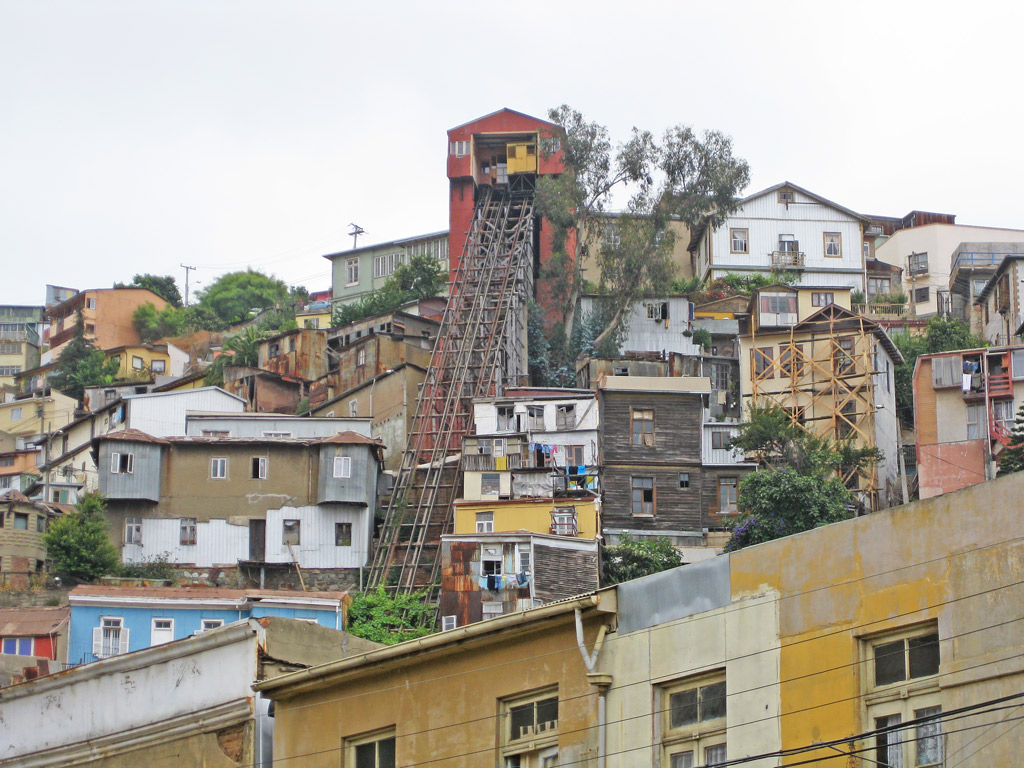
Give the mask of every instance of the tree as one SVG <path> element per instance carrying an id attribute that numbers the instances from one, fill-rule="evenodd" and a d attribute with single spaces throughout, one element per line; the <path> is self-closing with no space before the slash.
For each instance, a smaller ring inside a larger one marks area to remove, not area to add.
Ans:
<path id="1" fill-rule="evenodd" d="M 1010 441 L 999 457 L 998 470 L 998 476 L 1004 475 L 1024 470 L 1024 404 L 1018 410 L 1012 430 Z"/>
<path id="2" fill-rule="evenodd" d="M 98 493 L 92 493 L 83 497 L 76 510 L 54 521 L 43 537 L 48 559 L 52 560 L 55 572 L 63 577 L 76 581 L 91 581 L 103 576 L 117 572 L 119 568 L 119 556 L 116 548 L 109 539 L 105 515 L 106 507 L 104 497 Z"/>
<path id="3" fill-rule="evenodd" d="M 571 337 L 582 280 L 581 266 L 591 259 L 591 244 L 607 225 L 616 230 L 609 246 L 600 248 L 594 258 L 601 276 L 601 288 L 611 299 L 614 307 L 608 325 L 596 339 L 597 346 L 616 330 L 629 308 L 646 293 L 663 293 L 674 277 L 671 256 L 674 236 L 669 224 L 676 220 L 692 230 L 701 225 L 718 226 L 736 206 L 736 197 L 749 181 L 748 163 L 733 156 L 731 140 L 723 134 L 712 130 L 698 135 L 689 126 L 678 125 L 667 130 L 659 143 L 650 132 L 634 129 L 629 140 L 615 148 L 605 127 L 585 119 L 582 114 L 565 105 L 549 112 L 549 118 L 564 130 L 563 157 L 566 173 L 539 178 L 536 196 L 537 211 L 553 225 L 553 256 L 546 277 L 550 278 L 551 297 L 562 314 L 565 339 Z M 609 223 L 604 215 L 619 188 L 630 194 L 625 211 Z"/>
<path id="4" fill-rule="evenodd" d="M 332 318 L 332 325 L 339 326 L 379 314 L 393 311 L 410 302 L 442 295 L 447 284 L 447 273 L 439 260 L 428 255 L 420 254 L 412 257 L 408 263 L 400 265 L 386 281 L 380 289 L 372 292 L 355 302 L 336 306 Z"/>
<path id="5" fill-rule="evenodd" d="M 426 596 L 423 592 L 389 595 L 382 585 L 376 591 L 363 593 L 354 597 L 348 612 L 348 630 L 350 634 L 371 641 L 389 645 L 430 634 L 432 629 L 424 624 L 432 616 L 433 608 L 426 601 Z"/>
<path id="6" fill-rule="evenodd" d="M 184 310 L 171 306 L 158 310 L 151 302 L 146 302 L 138 307 L 132 315 L 133 324 L 142 342 L 152 342 L 165 338 L 180 335 L 184 319 Z"/>
<path id="7" fill-rule="evenodd" d="M 102 384 L 109 384 L 116 380 L 120 364 L 114 359 L 107 360 L 105 354 L 94 346 L 85 336 L 83 311 L 79 307 L 72 339 L 61 350 L 60 356 L 49 379 L 50 386 L 82 403 L 86 387 Z"/>
<path id="8" fill-rule="evenodd" d="M 236 323 L 248 318 L 251 311 L 273 306 L 289 306 L 296 296 L 284 282 L 255 270 L 250 270 L 224 274 L 211 284 L 197 293 L 200 306 L 210 310 L 225 323 Z"/>
<path id="9" fill-rule="evenodd" d="M 680 555 L 667 537 L 659 536 L 636 539 L 627 533 L 622 533 L 619 544 L 605 547 L 603 551 L 603 583 L 608 586 L 677 567 L 683 564 Z"/>
<path id="10" fill-rule="evenodd" d="M 114 289 L 125 288 L 143 288 L 151 291 L 162 298 L 174 307 L 182 307 L 182 298 L 173 276 L 160 276 L 146 273 L 134 275 L 132 282 L 127 284 L 119 283 L 114 284 Z"/>
<path id="11" fill-rule="evenodd" d="M 930 320 L 923 335 L 911 335 L 907 333 L 894 333 L 892 339 L 904 359 L 903 363 L 896 365 L 894 371 L 895 396 L 897 412 L 903 424 L 913 428 L 913 374 L 918 355 L 963 349 L 975 349 L 987 346 L 985 340 L 971 334 L 969 324 L 961 320 L 936 316 Z"/>

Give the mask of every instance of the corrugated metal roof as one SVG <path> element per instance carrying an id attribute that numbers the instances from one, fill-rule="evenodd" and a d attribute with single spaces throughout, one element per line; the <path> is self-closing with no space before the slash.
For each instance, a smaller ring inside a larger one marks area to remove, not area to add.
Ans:
<path id="1" fill-rule="evenodd" d="M 59 606 L 55 607 L 34 607 L 0 608 L 0 637 L 35 637 L 49 635 L 55 632 L 58 628 L 70 616 L 70 606 Z"/>
<path id="2" fill-rule="evenodd" d="M 81 585 L 74 588 L 70 594 L 71 598 L 82 597 L 104 598 L 102 597 L 123 598 L 210 599 L 249 599 L 258 600 L 278 597 L 327 599 L 340 600 L 348 593 L 342 591 L 324 592 L 285 590 L 234 589 L 214 587 L 129 587 L 98 585 Z"/>

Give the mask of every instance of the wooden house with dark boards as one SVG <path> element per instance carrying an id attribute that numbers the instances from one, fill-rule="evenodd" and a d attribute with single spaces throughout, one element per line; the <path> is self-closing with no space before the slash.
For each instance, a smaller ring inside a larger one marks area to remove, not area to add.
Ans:
<path id="1" fill-rule="evenodd" d="M 608 543 L 615 544 L 621 534 L 667 536 L 677 546 L 700 546 L 703 541 L 702 497 L 715 489 L 705 489 L 702 477 L 702 423 L 704 400 L 710 392 L 711 382 L 707 378 L 673 377 L 608 376 L 599 385 L 603 531 Z"/>

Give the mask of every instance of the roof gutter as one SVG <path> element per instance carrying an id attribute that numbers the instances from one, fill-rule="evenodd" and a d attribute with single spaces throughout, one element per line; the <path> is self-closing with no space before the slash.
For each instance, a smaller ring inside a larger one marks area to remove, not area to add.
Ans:
<path id="1" fill-rule="evenodd" d="M 361 671 L 372 666 L 456 645 L 461 642 L 499 634 L 552 618 L 573 614 L 577 611 L 599 606 L 601 599 L 599 592 L 485 621 L 411 640 L 354 657 L 335 661 L 276 677 L 253 685 L 253 689 L 273 699 L 284 699 L 315 689 L 323 682 Z"/>

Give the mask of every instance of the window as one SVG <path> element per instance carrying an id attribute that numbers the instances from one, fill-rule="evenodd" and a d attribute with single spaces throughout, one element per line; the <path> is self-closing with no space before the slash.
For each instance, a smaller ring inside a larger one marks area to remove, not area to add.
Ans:
<path id="1" fill-rule="evenodd" d="M 349 417 L 353 418 L 358 416 L 358 399 L 353 399 L 349 401 Z"/>
<path id="2" fill-rule="evenodd" d="M 15 512 L 13 518 L 13 528 L 16 530 L 28 530 L 29 515 L 26 513 L 19 513 Z"/>
<path id="3" fill-rule="evenodd" d="M 577 515 L 575 508 L 568 508 L 556 509 L 551 513 L 552 520 L 550 531 L 553 535 L 575 536 L 578 534 Z"/>
<path id="4" fill-rule="evenodd" d="M 855 432 L 855 426 L 857 417 L 856 406 L 856 402 L 847 402 L 841 408 L 839 414 L 836 419 L 836 437 L 839 439 L 845 439 L 853 436 Z"/>
<path id="5" fill-rule="evenodd" d="M 748 253 L 748 229 L 730 229 L 731 253 Z"/>
<path id="6" fill-rule="evenodd" d="M 915 304 L 926 303 L 930 300 L 930 287 L 925 287 L 913 289 L 913 300 Z"/>
<path id="7" fill-rule="evenodd" d="M 350 258 L 346 260 L 346 285 L 351 285 L 358 284 L 359 280 L 359 262 L 358 258 Z"/>
<path id="8" fill-rule="evenodd" d="M 345 456 L 336 456 L 333 461 L 333 476 L 336 478 L 351 478 L 351 457 Z"/>
<path id="9" fill-rule="evenodd" d="M 352 523 L 335 523 L 335 546 L 343 546 L 348 547 L 352 545 Z"/>
<path id="10" fill-rule="evenodd" d="M 481 474 L 481 482 L 480 491 L 481 495 L 500 495 L 500 473 L 494 472 L 495 473 L 486 472 Z"/>
<path id="11" fill-rule="evenodd" d="M 125 519 L 124 540 L 124 544 L 142 545 L 142 518 L 136 517 L 128 517 Z"/>
<path id="12" fill-rule="evenodd" d="M 572 430 L 576 428 L 576 409 L 574 404 L 565 404 L 556 406 L 556 430 Z"/>
<path id="13" fill-rule="evenodd" d="M 655 494 L 654 477 L 632 477 L 631 482 L 632 504 L 632 514 L 635 516 L 653 516 L 655 512 Z"/>
<path id="14" fill-rule="evenodd" d="M 862 646 L 865 659 L 863 685 L 868 721 L 875 729 L 890 729 L 875 736 L 874 758 L 877 764 L 891 768 L 936 768 L 943 765 L 943 738 L 941 730 L 941 710 L 937 677 L 940 665 L 940 639 L 935 623 L 931 623 L 864 640 Z M 897 726 L 911 720 L 924 720 L 904 729 Z"/>
<path id="15" fill-rule="evenodd" d="M 164 373 L 166 370 L 166 361 L 162 360 L 153 360 L 151 363 L 151 371 L 154 373 Z"/>
<path id="16" fill-rule="evenodd" d="M 914 275 L 927 274 L 929 270 L 928 259 L 928 255 L 925 251 L 924 253 L 912 253 L 909 257 L 909 274 Z"/>
<path id="17" fill-rule="evenodd" d="M 17 421 L 22 419 L 23 412 L 22 407 L 18 407 L 10 409 L 10 421 Z"/>
<path id="18" fill-rule="evenodd" d="M 194 518 L 183 518 L 180 522 L 180 545 L 185 546 L 192 546 L 196 545 L 197 539 L 197 520 Z"/>
<path id="19" fill-rule="evenodd" d="M 654 446 L 654 413 L 653 409 L 641 409 L 633 408 L 631 411 L 631 425 L 632 445 L 637 446 Z"/>
<path id="20" fill-rule="evenodd" d="M 832 258 L 841 258 L 842 254 L 841 233 L 823 232 L 824 248 L 824 256 Z"/>
<path id="21" fill-rule="evenodd" d="M 500 432 L 504 432 L 513 431 L 515 428 L 514 407 L 510 405 L 501 405 L 496 407 L 496 429 Z"/>
<path id="22" fill-rule="evenodd" d="M 206 429 L 201 429 L 201 436 L 206 437 L 230 437 L 230 430 Z M 267 436 L 265 432 L 263 436 Z"/>
<path id="23" fill-rule="evenodd" d="M 0 459 L 0 467 L 12 467 L 14 464 L 14 457 L 4 457 Z"/>
<path id="24" fill-rule="evenodd" d="M 778 190 L 778 202 L 786 204 L 791 203 L 795 201 L 795 193 L 791 189 L 783 188 Z"/>
<path id="25" fill-rule="evenodd" d="M 728 449 L 730 440 L 730 436 L 728 431 L 718 430 L 713 430 L 711 433 L 711 446 L 713 450 Z"/>
<path id="26" fill-rule="evenodd" d="M 932 376 L 932 384 L 933 388 L 961 387 L 962 381 L 963 360 L 960 355 L 931 358 Z"/>
<path id="27" fill-rule="evenodd" d="M 201 631 L 203 632 L 208 631 L 222 627 L 224 624 L 224 619 L 201 619 Z"/>
<path id="28" fill-rule="evenodd" d="M 11 655 L 32 656 L 32 638 L 4 638 L 2 652 L 7 655 Z"/>
<path id="29" fill-rule="evenodd" d="M 517 548 L 517 559 L 518 569 L 520 573 L 530 573 L 532 570 L 532 559 L 530 546 L 527 544 L 522 546 L 522 548 Z"/>
<path id="30" fill-rule="evenodd" d="M 469 154 L 470 143 L 467 139 L 463 141 L 455 141 L 451 142 L 451 146 L 450 153 L 460 158 Z"/>
<path id="31" fill-rule="evenodd" d="M 544 431 L 544 410 L 543 406 L 527 406 L 528 431 Z"/>
<path id="32" fill-rule="evenodd" d="M 267 471 L 268 457 L 252 457 L 251 462 L 251 475 L 252 479 L 267 479 Z"/>
<path id="33" fill-rule="evenodd" d="M 614 249 L 621 246 L 621 236 L 617 224 L 613 223 L 608 223 L 605 225 L 603 245 L 607 249 Z"/>
<path id="34" fill-rule="evenodd" d="M 719 480 L 719 511 L 723 513 L 737 512 L 737 478 L 733 477 L 721 477 Z"/>
<path id="35" fill-rule="evenodd" d="M 868 298 L 871 299 L 877 296 L 891 293 L 891 278 L 868 278 Z"/>
<path id="36" fill-rule="evenodd" d="M 283 522 L 283 528 L 282 545 L 293 545 L 297 546 L 301 544 L 300 527 L 300 520 L 294 519 L 285 519 Z"/>
<path id="37" fill-rule="evenodd" d="M 91 310 L 96 310 L 96 298 L 87 298 L 85 301 L 85 308 Z"/>
<path id="38" fill-rule="evenodd" d="M 689 473 L 679 473 L 679 489 L 688 489 L 690 486 L 690 480 Z"/>
<path id="39" fill-rule="evenodd" d="M 812 307 L 824 307 L 835 303 L 834 300 L 834 293 L 830 292 L 812 292 Z"/>
<path id="40" fill-rule="evenodd" d="M 727 701 L 726 681 L 721 673 L 670 684 L 663 687 L 661 694 L 661 737 L 664 759 L 661 764 L 670 768 L 691 768 L 695 766 L 714 766 L 726 761 L 726 723 Z"/>
<path id="41" fill-rule="evenodd" d="M 262 431 L 262 437 L 277 438 L 292 438 L 292 432 L 281 431 Z"/>
<path id="42" fill-rule="evenodd" d="M 20 342 L 0 342 L 0 354 L 7 355 L 16 355 L 21 354 L 21 348 L 22 346 Z"/>
<path id="43" fill-rule="evenodd" d="M 802 376 L 804 371 L 803 356 L 803 344 L 793 344 L 780 350 L 779 366 L 784 377 L 798 377 Z"/>
<path id="44" fill-rule="evenodd" d="M 853 372 L 855 367 L 854 350 L 855 339 L 847 337 L 838 339 L 833 350 L 833 364 L 834 372 L 838 375 L 844 375 Z"/>
<path id="45" fill-rule="evenodd" d="M 778 251 L 785 253 L 799 253 L 799 241 L 795 239 L 795 236 L 791 234 L 783 234 L 779 236 L 778 247 Z"/>
<path id="46" fill-rule="evenodd" d="M 211 479 L 226 479 L 227 475 L 227 458 L 212 458 L 210 475 Z"/>
<path id="47" fill-rule="evenodd" d="M 500 546 L 481 547 L 480 563 L 481 561 L 481 576 L 494 576 L 502 574 L 502 552 Z"/>
<path id="48" fill-rule="evenodd" d="M 36 533 L 44 533 L 47 527 L 46 523 L 46 519 L 44 515 L 36 515 Z"/>
<path id="49" fill-rule="evenodd" d="M 143 358 L 139 356 L 133 355 L 132 358 L 132 368 L 135 370 L 142 370 L 144 367 L 144 362 Z"/>
<path id="50" fill-rule="evenodd" d="M 730 382 L 730 365 L 725 363 L 711 363 L 711 373 L 712 389 L 716 391 L 728 391 Z"/>
<path id="51" fill-rule="evenodd" d="M 361 367 L 366 365 L 366 351 L 365 347 L 360 347 L 357 352 L 357 356 L 356 365 Z"/>
<path id="52" fill-rule="evenodd" d="M 545 691 L 505 700 L 500 703 L 500 752 L 505 768 L 524 768 L 536 766 L 543 768 L 558 765 L 558 753 L 559 705 L 557 689 L 550 689 Z"/>
<path id="53" fill-rule="evenodd" d="M 488 511 L 486 512 L 480 512 L 476 513 L 476 533 L 489 533 L 494 531 L 494 515 L 493 511 Z"/>
<path id="54" fill-rule="evenodd" d="M 797 297 L 792 294 L 761 294 L 759 298 L 759 305 L 761 313 L 766 314 L 788 314 L 795 315 L 797 311 Z"/>
<path id="55" fill-rule="evenodd" d="M 584 445 L 564 445 L 566 460 L 567 467 L 585 466 L 584 453 Z"/>
<path id="56" fill-rule="evenodd" d="M 1014 416 L 1015 413 L 1013 400 L 992 400 L 993 420 L 997 422 L 1009 435 L 1012 431 L 1015 419 Z"/>
<path id="57" fill-rule="evenodd" d="M 754 370 L 755 376 L 763 378 L 774 378 L 773 361 L 773 348 L 770 347 L 751 349 L 752 359 L 752 366 Z"/>
<path id="58" fill-rule="evenodd" d="M 111 452 L 110 471 L 113 474 L 129 474 L 133 473 L 134 459 L 134 454 L 130 453 Z"/>
<path id="59" fill-rule="evenodd" d="M 967 404 L 967 440 L 976 440 L 981 438 L 982 434 L 981 426 L 983 422 L 985 408 L 984 404 Z"/>
<path id="60" fill-rule="evenodd" d="M 128 652 L 129 630 L 123 626 L 123 618 L 102 616 L 100 620 L 100 626 L 93 628 L 93 636 L 92 651 L 94 656 L 98 658 L 104 658 Z"/>
<path id="61" fill-rule="evenodd" d="M 457 615 L 444 615 L 442 618 L 442 624 L 441 631 L 448 631 L 457 628 L 458 624 L 458 619 Z"/>

